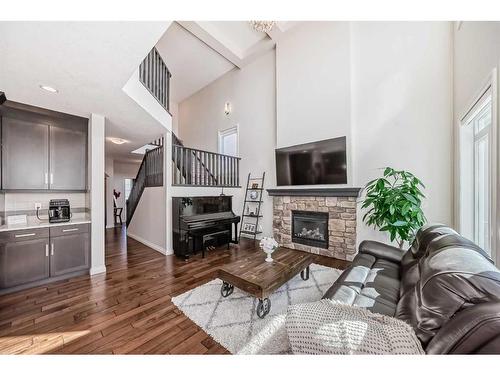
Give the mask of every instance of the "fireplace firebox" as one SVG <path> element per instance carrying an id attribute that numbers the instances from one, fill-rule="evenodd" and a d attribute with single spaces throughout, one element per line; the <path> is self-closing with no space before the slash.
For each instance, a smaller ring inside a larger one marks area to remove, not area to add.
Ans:
<path id="1" fill-rule="evenodd" d="M 292 242 L 327 249 L 329 244 L 328 239 L 328 224 L 329 214 L 326 212 L 302 211 L 292 210 Z"/>

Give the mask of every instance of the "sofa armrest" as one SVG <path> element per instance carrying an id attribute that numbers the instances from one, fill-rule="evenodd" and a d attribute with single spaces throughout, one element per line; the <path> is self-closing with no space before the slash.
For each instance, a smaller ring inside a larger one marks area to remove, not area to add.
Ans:
<path id="1" fill-rule="evenodd" d="M 402 258 L 406 251 L 390 245 L 375 241 L 365 240 L 360 243 L 359 248 L 359 252 L 372 255 L 376 257 L 388 260 L 395 263 L 400 263 Z"/>
<path id="2" fill-rule="evenodd" d="M 454 315 L 435 335 L 426 348 L 427 354 L 468 354 L 472 353 L 487 354 L 500 354 L 500 302 L 485 302 L 467 308 Z"/>

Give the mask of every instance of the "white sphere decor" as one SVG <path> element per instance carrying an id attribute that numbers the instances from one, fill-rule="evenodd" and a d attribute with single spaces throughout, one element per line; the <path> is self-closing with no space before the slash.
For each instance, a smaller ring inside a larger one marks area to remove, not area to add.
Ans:
<path id="1" fill-rule="evenodd" d="M 267 255 L 266 259 L 264 260 L 267 262 L 273 262 L 271 255 L 278 247 L 279 246 L 277 242 L 271 237 L 265 237 L 263 238 L 262 238 L 259 245 Z"/>

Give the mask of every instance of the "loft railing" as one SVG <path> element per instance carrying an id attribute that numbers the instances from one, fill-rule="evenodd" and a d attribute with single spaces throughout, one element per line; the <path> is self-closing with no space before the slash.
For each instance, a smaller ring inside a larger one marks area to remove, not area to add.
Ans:
<path id="1" fill-rule="evenodd" d="M 183 142 L 173 133 L 172 134 L 172 144 L 175 145 L 180 146 L 184 146 Z"/>
<path id="2" fill-rule="evenodd" d="M 158 101 L 168 112 L 169 110 L 170 82 L 171 75 L 165 63 L 162 59 L 156 48 L 153 48 L 142 62 L 139 68 L 139 78 L 142 83 Z"/>
<path id="3" fill-rule="evenodd" d="M 173 170 L 172 183 L 175 186 L 234 187 L 240 187 L 239 180 L 239 166 L 240 158 L 186 147 L 176 144 L 172 144 L 172 159 L 174 166 Z"/>
<path id="4" fill-rule="evenodd" d="M 163 147 L 158 147 L 152 150 L 146 151 L 139 169 L 128 199 L 127 202 L 127 226 L 129 225 L 137 207 L 143 192 L 146 187 L 163 186 Z"/>

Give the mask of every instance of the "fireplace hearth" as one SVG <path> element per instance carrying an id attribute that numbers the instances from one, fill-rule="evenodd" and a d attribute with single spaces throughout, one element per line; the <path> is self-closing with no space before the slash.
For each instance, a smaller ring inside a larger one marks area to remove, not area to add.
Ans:
<path id="1" fill-rule="evenodd" d="M 292 242 L 327 249 L 329 244 L 328 235 L 328 224 L 329 216 L 327 212 L 300 211 L 292 210 Z"/>

